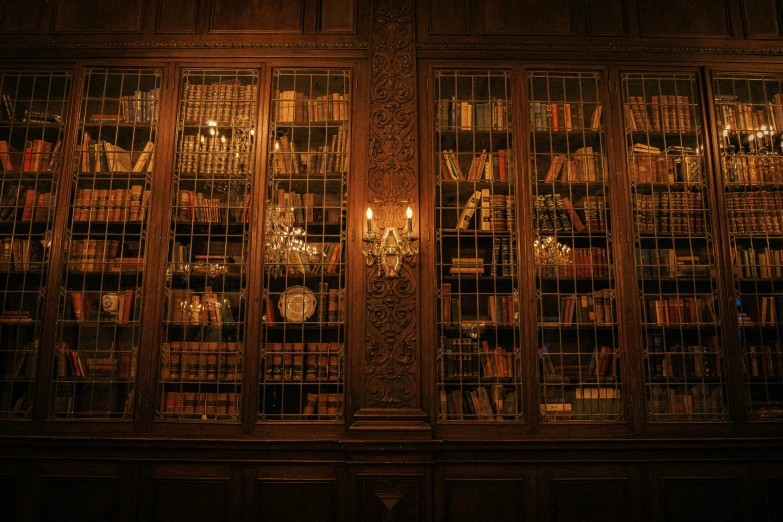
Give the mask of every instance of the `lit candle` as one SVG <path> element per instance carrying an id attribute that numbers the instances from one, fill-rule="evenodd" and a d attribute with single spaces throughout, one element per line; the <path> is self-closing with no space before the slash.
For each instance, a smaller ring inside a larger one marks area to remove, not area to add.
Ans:
<path id="1" fill-rule="evenodd" d="M 410 206 L 409 206 L 406 211 L 407 223 L 407 228 L 409 235 L 412 234 L 412 220 L 413 212 Z"/>
<path id="2" fill-rule="evenodd" d="M 367 223 L 367 228 L 368 236 L 372 236 L 373 234 L 372 218 L 373 214 L 372 210 L 369 206 L 366 211 Z"/>

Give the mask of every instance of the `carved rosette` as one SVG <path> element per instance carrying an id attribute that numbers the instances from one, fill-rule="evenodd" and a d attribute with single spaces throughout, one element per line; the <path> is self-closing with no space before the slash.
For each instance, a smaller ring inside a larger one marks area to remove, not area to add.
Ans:
<path id="1" fill-rule="evenodd" d="M 405 208 L 414 201 L 418 188 L 416 171 L 417 167 L 415 111 L 415 50 L 412 1 L 408 0 L 378 0 L 374 3 L 372 47 L 371 104 L 368 189 L 368 198 L 375 211 L 374 220 L 378 227 L 402 226 Z M 386 279 L 376 264 L 367 269 L 367 311 L 365 361 L 365 408 L 414 408 L 418 406 L 418 346 L 416 336 L 417 301 L 415 271 L 404 264 L 397 279 Z"/>

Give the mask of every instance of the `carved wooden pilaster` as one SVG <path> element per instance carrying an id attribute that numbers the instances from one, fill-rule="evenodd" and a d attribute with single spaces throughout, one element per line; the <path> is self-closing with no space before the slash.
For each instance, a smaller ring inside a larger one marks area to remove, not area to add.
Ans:
<path id="1" fill-rule="evenodd" d="M 412 0 L 375 0 L 373 7 L 373 26 L 371 48 L 370 130 L 368 188 L 368 203 L 374 209 L 374 222 L 378 227 L 393 226 L 402 227 L 405 207 L 415 204 L 418 192 L 415 55 L 414 26 L 414 4 Z M 419 304 L 417 294 L 418 271 L 414 264 L 403 266 L 397 279 L 386 279 L 376 263 L 366 271 L 366 334 L 363 364 L 363 394 L 354 427 L 391 421 L 406 424 L 422 424 L 426 415 L 421 408 L 421 358 L 418 331 Z"/>

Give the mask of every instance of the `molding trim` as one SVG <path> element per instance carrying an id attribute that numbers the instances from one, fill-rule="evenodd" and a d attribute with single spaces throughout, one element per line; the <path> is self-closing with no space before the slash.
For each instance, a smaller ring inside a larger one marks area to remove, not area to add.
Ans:
<path id="1" fill-rule="evenodd" d="M 59 50 L 102 49 L 216 49 L 220 50 L 227 49 L 275 49 L 308 50 L 367 50 L 370 46 L 366 43 L 316 43 L 298 42 L 276 43 L 252 42 L 187 42 L 166 41 L 162 42 L 59 42 L 37 43 L 0 43 L 0 50 Z"/>
<path id="2" fill-rule="evenodd" d="M 668 53 L 691 54 L 719 54 L 783 56 L 783 48 L 744 48 L 722 47 L 692 46 L 656 46 L 634 45 L 579 45 L 575 44 L 567 45 L 545 44 L 477 44 L 469 43 L 459 44 L 422 43 L 417 45 L 417 50 L 493 51 L 540 52 L 600 52 L 633 53 Z"/>

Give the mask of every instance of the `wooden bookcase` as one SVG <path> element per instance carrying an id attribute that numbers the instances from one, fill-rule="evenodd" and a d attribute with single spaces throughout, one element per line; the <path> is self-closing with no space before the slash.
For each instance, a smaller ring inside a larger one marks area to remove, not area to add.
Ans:
<path id="1" fill-rule="evenodd" d="M 348 319 L 346 315 L 346 281 L 348 276 L 346 258 L 347 205 L 349 188 L 351 119 L 351 71 L 344 69 L 278 68 L 273 70 L 269 131 L 263 265 L 263 303 L 259 379 L 258 421 L 344 422 L 344 364 Z"/>
<path id="2" fill-rule="evenodd" d="M 710 190 L 704 156 L 705 129 L 702 120 L 699 76 L 691 73 L 621 73 L 621 88 L 626 154 L 632 207 L 643 360 L 646 418 L 650 421 L 715 421 L 729 418 L 721 316 L 725 311 L 719 304 L 716 234 L 713 229 Z"/>
<path id="3" fill-rule="evenodd" d="M 436 70 L 434 84 L 435 106 L 434 137 L 436 276 L 438 293 L 437 316 L 438 421 L 517 421 L 522 419 L 520 320 L 518 284 L 516 218 L 517 186 L 513 138 L 511 70 Z"/>
<path id="4" fill-rule="evenodd" d="M 733 285 L 737 307 L 745 406 L 750 420 L 775 420 L 783 417 L 783 351 L 781 332 L 783 325 L 783 156 L 779 134 L 783 128 L 783 74 L 718 73 L 713 76 L 713 91 L 716 119 L 715 123 L 725 204 L 724 210 L 728 227 Z"/>
<path id="5" fill-rule="evenodd" d="M 65 254 L 60 283 L 58 311 L 51 369 L 53 382 L 49 402 L 49 418 L 132 419 L 134 414 L 142 322 L 142 305 L 145 301 L 145 263 L 148 253 L 148 200 L 152 190 L 151 175 L 156 145 L 162 70 L 131 68 L 89 68 L 84 71 L 82 99 L 77 120 L 77 143 L 71 168 L 72 176 L 67 210 L 68 220 L 64 238 Z"/>
<path id="6" fill-rule="evenodd" d="M 618 336 L 612 209 L 613 205 L 610 197 L 606 134 L 603 121 L 604 97 L 603 72 L 532 70 L 526 73 L 529 146 L 529 180 L 532 198 L 533 243 L 536 287 L 536 327 L 540 417 L 542 422 L 563 421 L 619 421 L 624 417 L 620 367 L 621 348 Z"/>
<path id="7" fill-rule="evenodd" d="M 72 79 L 68 72 L 3 69 L 0 73 L 0 164 L 2 171 L 0 177 L 0 418 L 30 418 L 32 414 L 34 391 L 42 332 L 45 288 L 48 275 L 55 205 L 62 169 L 63 147 Z"/>
<path id="8" fill-rule="evenodd" d="M 176 133 L 176 156 L 172 190 L 167 262 L 165 270 L 165 303 L 159 353 L 156 419 L 237 422 L 241 419 L 242 385 L 245 363 L 248 261 L 250 228 L 249 211 L 255 170 L 255 154 L 259 75 L 256 70 L 232 69 L 184 69 L 181 74 Z"/>

